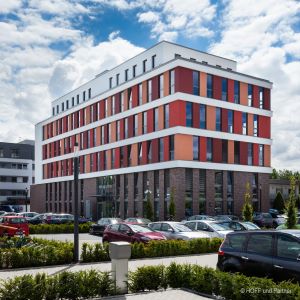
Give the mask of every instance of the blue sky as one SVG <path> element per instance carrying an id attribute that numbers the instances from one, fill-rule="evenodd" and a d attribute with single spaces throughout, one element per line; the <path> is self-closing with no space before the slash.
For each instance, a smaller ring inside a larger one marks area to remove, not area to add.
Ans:
<path id="1" fill-rule="evenodd" d="M 34 138 L 34 124 L 50 116 L 50 102 L 54 99 L 92 78 L 103 70 L 111 68 L 163 39 L 235 60 L 238 64 L 238 71 L 268 79 L 274 83 L 272 94 L 272 109 L 274 113 L 272 124 L 273 145 L 272 150 L 272 166 L 279 168 L 300 169 L 300 119 L 297 114 L 300 109 L 300 2 L 295 0 L 220 0 L 129 0 L 10 0 L 0 2 L 0 140 L 15 142 L 21 139 Z"/>

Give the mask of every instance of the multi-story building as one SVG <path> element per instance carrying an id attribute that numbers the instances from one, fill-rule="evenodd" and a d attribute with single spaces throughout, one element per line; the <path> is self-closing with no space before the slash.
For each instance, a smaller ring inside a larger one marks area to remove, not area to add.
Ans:
<path id="1" fill-rule="evenodd" d="M 1 142 L 0 145 L 0 205 L 16 205 L 25 208 L 25 202 L 27 197 L 27 204 L 29 210 L 30 194 L 30 186 L 35 182 L 34 172 L 34 141 L 26 140 L 19 143 L 7 143 Z"/>
<path id="2" fill-rule="evenodd" d="M 171 191 L 174 187 L 177 220 L 187 215 L 202 213 L 210 214 L 231 213 L 240 214 L 243 202 L 246 183 L 250 182 L 255 210 L 267 210 L 269 206 L 269 194 L 268 179 L 271 172 L 270 163 L 271 134 L 270 127 L 272 113 L 270 109 L 270 90 L 273 85 L 269 81 L 237 72 L 235 61 L 216 56 L 167 42 L 162 42 L 108 71 L 102 72 L 89 82 L 52 102 L 52 117 L 36 125 L 36 182 L 32 194 L 33 208 L 38 211 L 73 212 L 73 150 L 75 142 L 79 142 L 80 170 L 79 194 L 81 214 L 96 217 L 115 214 L 124 217 L 144 214 L 146 194 L 150 192 L 153 203 L 155 219 L 167 218 Z"/>

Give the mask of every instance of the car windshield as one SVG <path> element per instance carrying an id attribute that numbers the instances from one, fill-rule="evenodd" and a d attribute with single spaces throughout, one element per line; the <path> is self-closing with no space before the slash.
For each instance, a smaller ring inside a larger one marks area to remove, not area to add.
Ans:
<path id="1" fill-rule="evenodd" d="M 210 223 L 209 225 L 216 231 L 223 231 L 228 230 L 226 228 L 216 223 Z"/>
<path id="2" fill-rule="evenodd" d="M 27 222 L 25 218 L 11 218 L 9 222 L 9 223 L 13 224 L 17 224 L 26 223 Z"/>
<path id="3" fill-rule="evenodd" d="M 260 229 L 258 226 L 250 222 L 243 222 L 242 224 L 248 229 Z"/>
<path id="4" fill-rule="evenodd" d="M 145 218 L 140 218 L 142 219 L 137 219 L 138 223 L 140 221 L 144 223 L 150 223 L 151 221 L 150 220 Z"/>
<path id="5" fill-rule="evenodd" d="M 122 222 L 122 220 L 118 218 L 119 219 L 113 219 L 111 220 L 111 224 L 114 224 Z"/>
<path id="6" fill-rule="evenodd" d="M 131 225 L 130 227 L 134 232 L 139 233 L 144 233 L 153 232 L 153 230 L 147 227 L 145 227 L 137 225 Z"/>
<path id="7" fill-rule="evenodd" d="M 178 232 L 191 232 L 192 230 L 186 226 L 181 224 L 173 224 L 174 229 Z"/>
<path id="8" fill-rule="evenodd" d="M 223 227 L 227 230 L 230 230 L 230 222 L 221 222 L 223 223 L 219 223 L 217 224 Z"/>

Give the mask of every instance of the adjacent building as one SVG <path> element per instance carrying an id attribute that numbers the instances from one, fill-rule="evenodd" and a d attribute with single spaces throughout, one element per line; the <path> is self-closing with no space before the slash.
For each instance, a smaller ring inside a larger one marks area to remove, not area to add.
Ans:
<path id="1" fill-rule="evenodd" d="M 21 207 L 25 209 L 27 199 L 28 210 L 30 203 L 30 187 L 35 181 L 34 168 L 35 170 L 34 157 L 34 141 L 26 140 L 19 143 L 8 143 L 0 142 L 0 205 L 11 205 Z"/>
<path id="2" fill-rule="evenodd" d="M 269 189 L 268 182 L 271 171 L 271 109 L 270 90 L 273 84 L 267 80 L 237 72 L 237 62 L 167 42 L 160 43 L 116 67 L 98 74 L 94 79 L 52 102 L 52 116 L 36 125 L 36 183 L 32 188 L 32 200 L 33 210 L 73 213 L 73 154 L 75 142 L 79 143 L 80 169 L 79 183 L 80 214 L 95 218 L 114 215 L 123 217 L 144 215 L 146 196 L 150 192 L 156 219 L 167 219 L 171 191 L 174 191 L 177 220 L 193 214 L 241 214 L 246 183 L 250 182 L 254 209 L 266 211 L 269 207 Z"/>

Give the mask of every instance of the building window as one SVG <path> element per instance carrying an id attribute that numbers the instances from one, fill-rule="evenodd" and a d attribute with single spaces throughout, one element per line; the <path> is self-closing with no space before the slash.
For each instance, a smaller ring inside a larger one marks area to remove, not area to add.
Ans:
<path id="1" fill-rule="evenodd" d="M 207 144 L 206 159 L 208 161 L 212 161 L 212 138 L 207 138 Z"/>
<path id="2" fill-rule="evenodd" d="M 193 71 L 193 95 L 199 95 L 199 72 L 197 71 Z"/>
<path id="3" fill-rule="evenodd" d="M 252 165 L 253 163 L 253 145 L 252 143 L 248 143 L 248 165 Z"/>
<path id="4" fill-rule="evenodd" d="M 66 100 L 66 109 L 69 109 L 69 100 Z"/>
<path id="5" fill-rule="evenodd" d="M 138 164 L 141 164 L 142 160 L 143 151 L 142 150 L 142 143 L 138 143 Z"/>
<path id="6" fill-rule="evenodd" d="M 17 149 L 11 149 L 11 158 L 19 158 L 20 157 L 19 150 Z"/>
<path id="7" fill-rule="evenodd" d="M 91 99 L 91 88 L 89 88 L 88 91 L 88 98 Z"/>
<path id="8" fill-rule="evenodd" d="M 213 98 L 213 75 L 207 74 L 207 97 L 209 98 Z"/>
<path id="9" fill-rule="evenodd" d="M 143 112 L 143 134 L 146 134 L 147 132 L 147 112 Z"/>
<path id="10" fill-rule="evenodd" d="M 57 105 L 56 108 L 56 112 L 58 115 L 59 111 L 59 105 Z"/>
<path id="11" fill-rule="evenodd" d="M 153 55 L 152 58 L 152 69 L 156 67 L 156 55 Z"/>
<path id="12" fill-rule="evenodd" d="M 253 94 L 253 85 L 249 84 L 248 85 L 248 106 L 252 106 Z"/>
<path id="13" fill-rule="evenodd" d="M 159 160 L 160 162 L 164 161 L 164 140 L 165 139 L 161 138 L 159 140 Z"/>
<path id="14" fill-rule="evenodd" d="M 199 172 L 199 214 L 205 214 L 206 212 L 206 170 L 202 169 L 200 169 Z"/>
<path id="15" fill-rule="evenodd" d="M 77 104 L 79 104 L 80 100 L 79 98 L 79 94 L 76 96 L 77 100 Z"/>
<path id="16" fill-rule="evenodd" d="M 125 139 L 129 138 L 128 137 L 128 118 L 125 118 L 125 127 L 124 131 L 125 135 Z"/>
<path id="17" fill-rule="evenodd" d="M 217 107 L 216 108 L 216 131 L 221 131 L 221 108 Z"/>
<path id="18" fill-rule="evenodd" d="M 169 78 L 170 82 L 169 87 L 170 85 L 170 94 L 174 94 L 175 92 L 175 70 L 171 70 L 170 73 Z"/>
<path id="19" fill-rule="evenodd" d="M 133 131 L 134 136 L 137 136 L 138 134 L 138 115 L 136 115 L 138 114 L 134 115 L 134 133 Z"/>
<path id="20" fill-rule="evenodd" d="M 192 216 L 193 214 L 192 196 L 193 194 L 193 169 L 191 169 L 187 168 L 186 170 L 185 168 L 185 216 L 186 218 Z"/>
<path id="21" fill-rule="evenodd" d="M 52 110 L 52 114 L 54 117 L 55 113 L 55 108 L 53 106 Z"/>
<path id="22" fill-rule="evenodd" d="M 231 215 L 232 214 L 234 213 L 234 205 L 233 194 L 234 196 L 233 189 L 234 186 L 233 181 L 233 171 L 227 171 L 227 214 Z"/>
<path id="23" fill-rule="evenodd" d="M 193 123 L 192 112 L 192 108 L 193 104 L 190 102 L 186 102 L 186 126 L 188 127 L 192 127 Z"/>
<path id="24" fill-rule="evenodd" d="M 83 101 L 87 100 L 86 99 L 86 91 L 83 91 Z"/>
<path id="25" fill-rule="evenodd" d="M 233 133 L 233 112 L 232 110 L 228 110 L 228 133 Z"/>
<path id="26" fill-rule="evenodd" d="M 112 86 L 112 77 L 110 77 L 109 80 L 109 87 L 111 90 Z"/>
<path id="27" fill-rule="evenodd" d="M 227 96 L 228 98 L 228 82 L 226 78 L 222 78 L 222 99 L 223 101 L 227 101 L 228 100 Z"/>
<path id="28" fill-rule="evenodd" d="M 222 214 L 223 212 L 223 172 L 221 171 L 216 171 L 215 174 L 215 214 Z"/>
<path id="29" fill-rule="evenodd" d="M 132 107 L 132 90 L 130 87 L 128 90 L 128 109 L 131 109 Z"/>
<path id="30" fill-rule="evenodd" d="M 147 81 L 147 92 L 148 102 L 151 102 L 152 100 L 152 81 L 151 79 Z"/>
<path id="31" fill-rule="evenodd" d="M 259 166 L 263 166 L 264 164 L 264 145 L 259 145 Z"/>
<path id="32" fill-rule="evenodd" d="M 264 107 L 264 102 L 263 91 L 264 91 L 263 87 L 259 87 L 259 108 L 263 109 Z"/>
<path id="33" fill-rule="evenodd" d="M 199 160 L 199 137 L 197 136 L 193 136 L 193 160 Z"/>
<path id="34" fill-rule="evenodd" d="M 115 113 L 115 104 L 116 100 L 115 102 L 115 96 L 112 96 L 111 100 L 112 104 L 111 102 L 112 106 L 112 115 L 116 114 Z"/>
<path id="35" fill-rule="evenodd" d="M 125 82 L 128 81 L 128 71 L 130 70 L 126 69 L 125 72 Z"/>
<path id="36" fill-rule="evenodd" d="M 161 75 L 159 77 L 159 98 L 162 98 L 164 95 L 164 77 L 165 76 Z"/>
<path id="37" fill-rule="evenodd" d="M 253 134 L 256 138 L 258 135 L 258 115 L 253 115 Z"/>
<path id="38" fill-rule="evenodd" d="M 240 142 L 238 141 L 234 141 L 234 162 L 235 164 L 239 164 L 240 162 Z"/>
<path id="39" fill-rule="evenodd" d="M 227 163 L 228 161 L 228 140 L 222 140 L 222 161 L 223 163 Z"/>
<path id="40" fill-rule="evenodd" d="M 151 141 L 147 141 L 147 155 L 148 163 L 152 163 L 152 141 L 150 140 Z"/>
<path id="41" fill-rule="evenodd" d="M 104 145 L 105 144 L 104 135 L 105 130 L 104 126 L 101 126 L 101 145 Z"/>
<path id="42" fill-rule="evenodd" d="M 142 105 L 143 98 L 142 100 L 143 92 L 142 84 L 143 83 L 139 84 L 138 89 L 138 101 L 139 105 Z"/>
<path id="43" fill-rule="evenodd" d="M 199 127 L 202 129 L 206 129 L 206 105 L 202 104 L 200 104 L 199 107 L 200 113 L 199 111 L 200 118 L 200 122 Z"/>
<path id="44" fill-rule="evenodd" d="M 164 126 L 165 130 L 167 128 L 169 128 L 169 104 L 165 104 L 167 105 L 164 105 Z"/>
<path id="45" fill-rule="evenodd" d="M 108 100 L 107 99 L 103 100 L 105 101 L 105 119 L 108 115 Z"/>
<path id="46" fill-rule="evenodd" d="M 242 131 L 243 135 L 247 135 L 247 113 L 244 113 L 243 111 L 242 116 Z"/>
<path id="47" fill-rule="evenodd" d="M 119 73 L 117 74 L 116 75 L 116 85 L 118 86 L 119 85 L 119 81 L 120 75 Z"/>
<path id="48" fill-rule="evenodd" d="M 146 68 L 147 60 L 143 60 L 143 73 L 147 72 L 145 71 L 148 69 Z"/>
<path id="49" fill-rule="evenodd" d="M 132 74 L 133 78 L 136 77 L 136 69 L 137 65 L 134 65 L 132 68 Z"/>
<path id="50" fill-rule="evenodd" d="M 72 99 L 72 108 L 75 104 L 75 100 L 73 96 Z"/>
<path id="51" fill-rule="evenodd" d="M 169 158 L 170 160 L 174 160 L 174 135 L 171 135 L 169 138 Z"/>
<path id="52" fill-rule="evenodd" d="M 239 104 L 240 102 L 240 82 L 238 81 L 234 81 L 234 103 Z"/>
<path id="53" fill-rule="evenodd" d="M 158 121 L 159 116 L 159 112 L 158 108 L 155 108 L 154 111 L 154 131 L 158 131 L 159 129 L 159 119 Z"/>
<path id="54" fill-rule="evenodd" d="M 117 121 L 117 141 L 121 140 L 120 139 L 120 121 Z"/>
<path id="55" fill-rule="evenodd" d="M 123 112 L 125 108 L 124 105 L 125 105 L 124 100 L 124 92 L 121 92 L 120 96 L 121 108 L 121 112 Z"/>
<path id="56" fill-rule="evenodd" d="M 61 109 L 63 113 L 64 110 L 64 102 L 61 103 Z"/>

